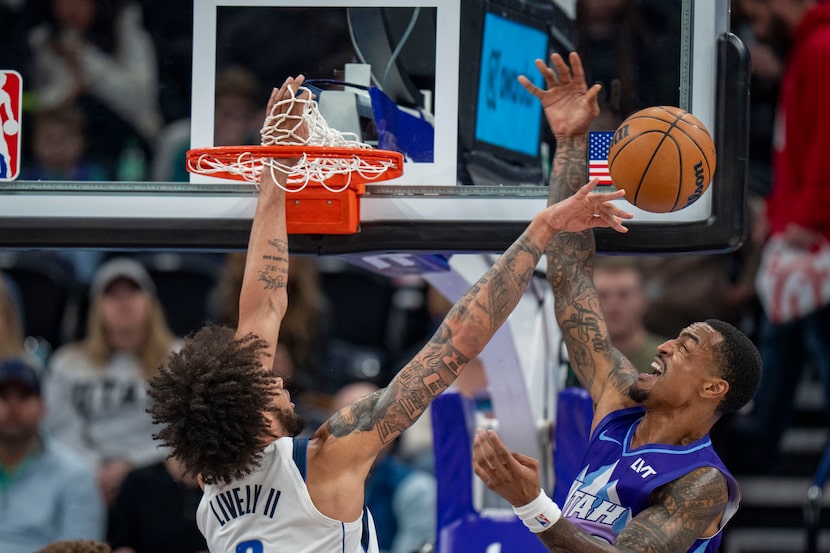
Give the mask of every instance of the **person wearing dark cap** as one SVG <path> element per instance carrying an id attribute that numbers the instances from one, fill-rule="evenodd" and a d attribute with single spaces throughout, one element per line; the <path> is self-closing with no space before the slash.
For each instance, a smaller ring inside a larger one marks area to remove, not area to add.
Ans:
<path id="1" fill-rule="evenodd" d="M 38 431 L 46 409 L 41 393 L 41 380 L 37 370 L 29 363 L 17 358 L 0 359 L 0 550 L 4 553 L 29 553 L 54 541 L 74 539 L 102 539 L 104 530 L 105 513 L 93 470 L 81 459 Z"/>
<path id="2" fill-rule="evenodd" d="M 93 277 L 90 286 L 90 308 L 85 339 L 60 348 L 50 359 L 50 370 L 45 389 L 47 403 L 50 407 L 45 426 L 46 430 L 58 440 L 80 453 L 98 469 L 99 484 L 107 504 L 111 506 L 122 480 L 130 469 L 161 461 L 167 454 L 152 438 L 154 428 L 147 412 L 148 400 L 146 385 L 148 378 L 154 375 L 169 353 L 178 347 L 178 341 L 168 326 L 152 279 L 142 264 L 132 258 L 116 257 L 101 265 Z"/>

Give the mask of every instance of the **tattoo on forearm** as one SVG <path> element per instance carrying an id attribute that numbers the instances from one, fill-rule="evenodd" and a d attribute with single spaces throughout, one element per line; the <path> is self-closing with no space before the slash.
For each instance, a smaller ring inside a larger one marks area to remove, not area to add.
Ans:
<path id="1" fill-rule="evenodd" d="M 268 265 L 264 270 L 260 271 L 258 280 L 264 282 L 264 290 L 274 290 L 281 289 L 286 287 L 286 282 L 284 274 L 269 274 L 273 269 Z"/>
<path id="2" fill-rule="evenodd" d="M 347 434 L 352 431 L 365 431 L 370 429 L 366 422 L 370 420 L 368 415 L 374 411 L 383 390 L 379 390 L 352 404 L 346 409 L 342 409 L 331 417 L 328 422 L 332 434 L 336 436 L 342 436 Z"/>
<path id="3" fill-rule="evenodd" d="M 453 328 L 459 327 L 476 328 L 481 339 L 477 341 L 478 349 L 483 348 L 489 338 L 511 313 L 526 289 L 532 277 L 543 251 L 531 238 L 523 234 L 502 256 L 456 304 L 447 316 L 446 323 Z"/>
<path id="4" fill-rule="evenodd" d="M 258 280 L 264 283 L 264 290 L 275 290 L 285 288 L 287 284 L 288 262 L 288 249 L 286 241 L 278 239 L 270 239 L 267 243 L 276 250 L 274 254 L 265 254 L 261 256 L 264 262 L 263 266 L 258 273 Z"/>
<path id="5" fill-rule="evenodd" d="M 445 390 L 469 359 L 454 348 L 449 340 L 449 331 L 445 324 L 440 329 L 419 356 L 402 369 L 389 386 L 362 400 L 345 410 L 330 418 L 328 422 L 328 430 L 333 436 L 340 437 L 357 432 L 376 431 L 382 443 L 388 443 L 394 439 L 420 417 L 434 398 Z"/>
<path id="6" fill-rule="evenodd" d="M 564 140 L 557 144 L 550 181 L 548 205 L 552 204 L 567 198 L 574 194 L 584 183 L 587 177 L 587 137 L 580 137 Z M 594 235 L 592 230 L 587 230 L 580 233 L 558 233 L 548 247 L 548 254 L 561 264 L 563 270 L 568 269 L 572 273 L 581 271 L 584 264 L 592 258 L 595 248 Z M 568 281 L 574 276 L 570 273 L 564 281 Z"/>
<path id="7" fill-rule="evenodd" d="M 604 327 L 604 319 L 592 281 L 592 263 L 595 252 L 595 242 L 593 230 L 587 230 L 579 233 L 560 233 L 554 236 L 546 249 L 548 265 L 547 276 L 554 292 L 554 309 L 566 343 L 573 368 L 583 385 L 590 388 L 596 379 L 595 355 L 607 355 L 613 351 Z M 587 177 L 587 135 L 564 140 L 557 145 L 550 185 L 549 204 L 568 198 L 583 185 Z"/>
<path id="8" fill-rule="evenodd" d="M 570 196 L 587 181 L 587 136 L 579 136 L 557 143 L 551 176 L 549 205 Z"/>
<path id="9" fill-rule="evenodd" d="M 533 275 L 535 268 L 535 263 L 532 265 L 527 262 L 529 256 L 537 262 L 542 253 L 527 237 L 522 236 L 505 254 L 499 264 L 490 269 L 483 279 L 489 279 L 489 292 L 490 318 L 491 324 L 495 328 L 502 324 L 516 306 L 518 299 L 524 292 Z M 507 271 L 498 265 L 503 264 Z"/>
<path id="10" fill-rule="evenodd" d="M 543 252 L 528 236 L 522 235 L 500 259 L 452 308 L 434 335 L 414 359 L 409 362 L 376 398 L 363 400 L 346 412 L 342 411 L 328 420 L 327 431 L 337 438 L 357 432 L 376 431 L 382 443 L 387 443 L 396 437 L 422 414 L 435 397 L 447 389 L 471 359 L 467 352 L 477 355 L 500 325 L 505 321 L 521 297 Z"/>

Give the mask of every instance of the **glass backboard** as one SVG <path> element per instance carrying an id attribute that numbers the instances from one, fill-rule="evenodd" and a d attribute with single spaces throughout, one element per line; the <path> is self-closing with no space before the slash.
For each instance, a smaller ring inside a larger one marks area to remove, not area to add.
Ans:
<path id="1" fill-rule="evenodd" d="M 321 110 L 335 129 L 355 131 L 368 143 L 406 148 L 407 161 L 402 178 L 368 187 L 361 201 L 361 229 L 354 235 L 291 235 L 291 251 L 326 255 L 376 251 L 485 252 L 505 250 L 547 200 L 546 173 L 554 143 L 539 111 L 514 78 L 522 72 L 536 79 L 532 59 L 575 49 L 582 54 L 591 81 L 619 82 L 620 96 L 605 100 L 596 132 L 611 131 L 629 113 L 650 105 L 677 105 L 693 113 L 711 130 L 718 152 L 718 167 L 712 186 L 695 205 L 670 215 L 639 212 L 628 236 L 598 231 L 598 251 L 617 253 L 658 253 L 731 250 L 743 242 L 747 147 L 748 58 L 742 43 L 728 31 L 729 1 L 636 0 L 635 9 L 610 33 L 595 32 L 603 25 L 584 0 L 201 0 L 193 3 L 147 0 L 136 4 L 137 47 L 123 52 L 115 36 L 102 34 L 99 47 L 117 57 L 152 55 L 152 60 L 125 59 L 119 67 L 99 66 L 98 80 L 73 98 L 85 125 L 86 154 L 102 171 L 73 173 L 38 172 L 38 137 L 44 137 L 43 109 L 66 91 L 50 85 L 49 51 L 37 29 L 49 26 L 48 2 L 31 2 L 21 15 L 19 37 L 29 46 L 10 49 L 2 58 L 8 69 L 23 75 L 23 107 L 20 119 L 20 177 L 0 183 L 0 248 L 244 249 L 255 203 L 255 186 L 187 174 L 181 162 L 186 148 L 254 142 L 268 90 L 289 74 L 304 73 L 318 92 Z M 415 127 L 377 128 L 385 109 L 418 120 Z M 254 99 L 255 114 L 238 102 L 243 93 Z M 380 103 L 369 93 L 374 87 L 385 99 Z M 52 48 L 71 38 L 53 38 Z M 101 131 L 100 122 L 120 122 Z"/>

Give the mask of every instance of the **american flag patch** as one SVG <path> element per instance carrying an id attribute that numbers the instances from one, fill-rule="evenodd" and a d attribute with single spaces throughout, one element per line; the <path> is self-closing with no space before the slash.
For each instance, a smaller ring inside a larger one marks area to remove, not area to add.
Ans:
<path id="1" fill-rule="evenodd" d="M 610 176 L 608 164 L 608 156 L 611 143 L 614 135 L 614 131 L 603 131 L 599 132 L 589 132 L 589 179 L 596 177 L 599 181 L 598 185 L 602 186 L 604 185 L 609 186 L 613 184 Z"/>

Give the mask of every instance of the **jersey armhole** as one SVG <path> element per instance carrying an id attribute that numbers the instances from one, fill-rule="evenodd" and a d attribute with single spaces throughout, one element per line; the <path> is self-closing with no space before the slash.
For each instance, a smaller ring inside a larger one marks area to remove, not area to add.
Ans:
<path id="1" fill-rule="evenodd" d="M 369 520 L 369 514 L 368 507 L 364 506 L 363 511 L 362 522 L 362 526 L 361 545 L 364 552 L 369 552 L 369 547 L 371 539 L 371 526 Z"/>
<path id="2" fill-rule="evenodd" d="M 299 439 L 295 438 L 293 440 L 293 460 L 299 471 L 303 481 L 306 481 L 306 468 L 307 452 L 308 438 Z"/>

